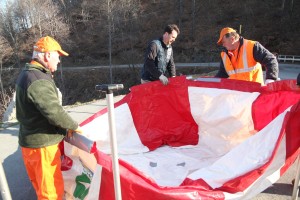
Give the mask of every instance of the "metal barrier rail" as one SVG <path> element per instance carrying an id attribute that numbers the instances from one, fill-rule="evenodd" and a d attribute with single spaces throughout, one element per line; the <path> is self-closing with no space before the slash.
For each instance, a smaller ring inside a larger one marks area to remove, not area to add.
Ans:
<path id="1" fill-rule="evenodd" d="M 288 61 L 292 61 L 293 64 L 295 61 L 300 61 L 300 56 L 292 55 L 278 55 L 278 60 L 281 61 L 285 62 Z"/>

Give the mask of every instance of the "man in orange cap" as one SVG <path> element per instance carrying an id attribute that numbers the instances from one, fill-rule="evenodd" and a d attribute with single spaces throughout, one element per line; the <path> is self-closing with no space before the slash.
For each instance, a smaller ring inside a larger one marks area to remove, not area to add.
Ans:
<path id="1" fill-rule="evenodd" d="M 61 169 L 61 154 L 58 145 L 66 135 L 72 136 L 73 132 L 77 132 L 82 133 L 82 130 L 76 121 L 73 120 L 60 104 L 57 88 L 51 74 L 57 70 L 57 66 L 60 61 L 59 56 L 67 56 L 68 54 L 61 47 L 57 41 L 48 36 L 40 39 L 34 46 L 32 61 L 26 64 L 19 76 L 16 83 L 16 112 L 17 118 L 20 124 L 19 133 L 19 144 L 21 147 L 24 163 L 29 177 L 37 194 L 38 199 L 62 199 L 64 194 L 64 184 Z"/>
<path id="2" fill-rule="evenodd" d="M 243 80 L 249 81 L 258 82 L 264 85 L 262 66 L 266 68 L 266 79 L 265 84 L 278 80 L 278 71 L 279 73 L 278 63 L 276 57 L 260 44 L 259 42 L 245 39 L 238 34 L 235 30 L 229 27 L 226 27 L 221 30 L 220 36 L 217 44 L 222 46 L 226 49 L 221 54 L 222 61 L 221 61 L 219 70 L 215 77 Z"/>

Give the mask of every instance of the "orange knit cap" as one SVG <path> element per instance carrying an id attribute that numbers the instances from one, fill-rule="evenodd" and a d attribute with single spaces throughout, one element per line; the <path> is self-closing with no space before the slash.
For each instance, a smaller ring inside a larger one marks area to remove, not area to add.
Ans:
<path id="1" fill-rule="evenodd" d="M 51 37 L 49 36 L 45 36 L 47 37 L 43 37 L 37 41 L 37 42 L 34 46 L 34 51 L 41 52 L 46 52 L 57 51 L 60 55 L 61 56 L 68 56 L 69 54 L 67 52 L 63 51 L 61 47 L 58 42 Z"/>
<path id="2" fill-rule="evenodd" d="M 227 28 L 223 28 L 221 31 L 219 39 L 217 43 L 219 45 L 223 44 L 222 43 L 223 36 L 228 33 L 235 32 L 237 31 L 229 27 L 225 27 Z"/>

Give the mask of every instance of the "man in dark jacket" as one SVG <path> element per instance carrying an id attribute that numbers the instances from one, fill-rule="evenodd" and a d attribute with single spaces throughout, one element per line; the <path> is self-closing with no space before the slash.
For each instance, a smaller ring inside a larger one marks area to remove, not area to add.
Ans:
<path id="1" fill-rule="evenodd" d="M 163 36 L 161 38 L 151 41 L 148 46 L 146 51 L 144 65 L 142 69 L 141 83 L 146 83 L 152 81 L 160 80 L 164 85 L 168 85 L 167 71 L 170 77 L 176 77 L 176 71 L 175 64 L 173 58 L 173 52 L 171 44 L 175 41 L 177 37 L 180 32 L 178 27 L 174 24 L 170 24 L 165 28 Z"/>
<path id="2" fill-rule="evenodd" d="M 68 55 L 53 38 L 48 36 L 42 38 L 35 44 L 33 54 L 33 60 L 25 65 L 25 67 L 18 77 L 16 85 L 16 112 L 17 118 L 20 124 L 19 135 L 19 144 L 21 147 L 24 163 L 29 177 L 37 194 L 38 199 L 62 199 L 64 194 L 64 184 L 61 169 L 61 154 L 58 145 L 66 135 L 72 136 L 73 132 L 83 133 L 77 122 L 73 120 L 61 105 L 59 98 L 59 92 L 53 80 L 52 73 L 57 70 L 57 66 L 60 61 L 59 56 L 66 56 Z"/>

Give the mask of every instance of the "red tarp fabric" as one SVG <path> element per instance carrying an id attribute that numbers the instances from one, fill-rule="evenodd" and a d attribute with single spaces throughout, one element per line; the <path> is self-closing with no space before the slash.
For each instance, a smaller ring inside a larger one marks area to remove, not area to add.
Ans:
<path id="1" fill-rule="evenodd" d="M 191 106 L 189 100 L 188 87 L 211 88 L 253 93 L 258 93 L 258 96 L 251 106 L 252 110 L 252 118 L 255 130 L 258 132 L 262 130 L 269 124 L 279 115 L 291 106 L 291 110 L 286 112 L 282 124 L 277 125 L 280 132 L 274 148 L 271 153 L 270 159 L 265 163 L 257 168 L 223 183 L 220 187 L 214 188 L 201 178 L 194 180 L 186 178 L 179 187 L 164 187 L 160 186 L 150 177 L 146 175 L 127 162 L 120 160 L 120 168 L 122 199 L 125 200 L 139 199 L 148 200 L 159 200 L 174 199 L 178 200 L 189 199 L 243 199 L 243 192 L 255 185 L 256 180 L 262 176 L 267 172 L 271 174 L 274 173 L 269 171 L 273 162 L 279 162 L 277 157 L 280 153 L 282 146 L 286 152 L 284 165 L 279 169 L 281 174 L 285 172 L 299 154 L 300 140 L 300 88 L 296 85 L 296 81 L 292 80 L 275 82 L 263 87 L 259 84 L 243 81 L 223 79 L 216 79 L 213 81 L 196 81 L 188 80 L 183 76 L 170 79 L 170 84 L 164 87 L 159 81 L 132 87 L 131 92 L 115 105 L 117 107 L 124 104 L 128 104 L 135 127 L 142 143 L 152 151 L 164 145 L 175 147 L 199 144 L 199 131 L 201 128 L 195 121 L 191 113 Z M 101 175 L 101 184 L 100 188 L 99 199 L 104 200 L 114 200 L 114 195 L 113 180 L 110 156 L 98 150 L 95 154 L 97 162 L 103 167 Z M 106 109 L 99 112 L 81 124 L 82 126 L 92 122 L 92 120 L 106 113 Z"/>

